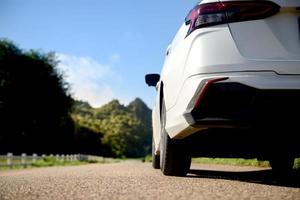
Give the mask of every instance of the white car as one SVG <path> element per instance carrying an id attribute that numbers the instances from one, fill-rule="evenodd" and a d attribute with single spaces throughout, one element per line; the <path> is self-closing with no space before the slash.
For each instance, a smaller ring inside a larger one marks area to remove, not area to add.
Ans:
<path id="1" fill-rule="evenodd" d="M 187 16 L 172 42 L 167 49 L 165 61 L 161 74 L 149 74 L 145 77 L 147 85 L 156 87 L 157 93 L 155 106 L 153 110 L 153 168 L 160 168 L 165 175 L 183 176 L 188 172 L 192 157 L 196 156 L 209 157 L 232 157 L 255 158 L 262 160 L 269 160 L 274 172 L 286 172 L 292 169 L 295 157 L 300 155 L 299 132 L 300 90 L 300 0 L 274 0 L 270 1 L 258 0 L 237 1 L 233 0 L 203 0 L 193 8 Z"/>

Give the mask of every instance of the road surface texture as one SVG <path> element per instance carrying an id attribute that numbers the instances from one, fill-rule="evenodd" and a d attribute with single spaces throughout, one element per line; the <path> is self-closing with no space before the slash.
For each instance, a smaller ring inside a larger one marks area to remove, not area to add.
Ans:
<path id="1" fill-rule="evenodd" d="M 120 199 L 124 200 L 129 199 L 161 199 L 165 200 L 172 199 L 185 199 L 189 200 L 200 199 L 238 199 L 276 199 L 280 200 L 285 199 L 300 199 L 300 174 L 298 171 L 294 172 L 292 180 L 284 182 L 278 183 L 272 178 L 270 170 L 250 167 L 239 167 L 216 165 L 193 165 L 191 171 L 187 177 L 167 177 L 162 175 L 160 171 L 152 169 L 150 163 L 132 162 L 121 162 L 123 163 L 105 164 L 92 164 L 79 166 L 39 168 L 34 169 L 5 171 L 0 171 L 0 199 L 23 199 L 21 200 L 31 199 Z"/>

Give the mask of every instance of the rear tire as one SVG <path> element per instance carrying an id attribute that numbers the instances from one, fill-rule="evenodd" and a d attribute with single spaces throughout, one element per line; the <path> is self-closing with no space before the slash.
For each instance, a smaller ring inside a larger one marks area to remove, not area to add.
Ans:
<path id="1" fill-rule="evenodd" d="M 270 165 L 272 168 L 272 172 L 273 170 L 274 175 L 279 176 L 286 176 L 290 174 L 292 172 L 294 163 L 294 156 L 292 156 L 288 154 L 277 154 L 276 156 L 272 156 L 269 160 Z"/>
<path id="2" fill-rule="evenodd" d="M 163 103 L 162 107 L 161 120 L 161 135 L 162 135 L 160 148 L 160 164 L 161 170 L 164 175 L 171 176 L 185 176 L 187 173 L 190 167 L 191 162 L 191 158 L 187 152 L 187 148 L 183 140 L 177 140 L 171 139 L 165 130 L 165 119 L 166 121 L 165 112 L 165 107 Z"/>
<path id="3" fill-rule="evenodd" d="M 155 169 L 160 169 L 160 155 L 155 155 L 155 148 L 154 141 L 152 141 L 152 167 Z"/>

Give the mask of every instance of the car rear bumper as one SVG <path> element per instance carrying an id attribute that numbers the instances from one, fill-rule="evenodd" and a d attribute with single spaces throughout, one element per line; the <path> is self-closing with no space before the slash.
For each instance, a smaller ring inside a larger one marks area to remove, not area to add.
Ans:
<path id="1" fill-rule="evenodd" d="M 187 112 L 184 114 L 186 119 L 191 125 L 199 128 L 222 127 L 252 127 L 258 125 L 262 122 L 277 120 L 278 121 L 284 121 L 289 116 L 299 113 L 300 91 L 299 89 L 257 89 L 239 83 L 231 82 L 226 82 L 224 83 L 217 83 L 211 86 L 211 87 L 207 92 L 200 105 Z"/>
<path id="2" fill-rule="evenodd" d="M 167 119 L 166 129 L 171 138 L 182 139 L 194 133 L 210 128 L 241 128 L 257 126 L 268 121 L 271 123 L 275 120 L 290 120 L 291 113 L 299 113 L 300 109 L 300 76 L 292 75 L 279 75 L 273 72 L 241 72 L 239 73 L 231 73 L 215 74 L 210 76 L 206 75 L 199 75 L 193 76 L 186 80 L 175 106 L 167 111 Z M 218 79 L 223 78 L 227 79 L 213 83 L 203 94 L 203 89 L 209 80 Z M 200 103 L 198 102 L 201 95 L 202 95 Z"/>

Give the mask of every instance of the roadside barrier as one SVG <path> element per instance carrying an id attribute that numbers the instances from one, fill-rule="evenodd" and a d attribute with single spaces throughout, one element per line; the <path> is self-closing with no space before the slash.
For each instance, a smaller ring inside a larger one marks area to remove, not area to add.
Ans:
<path id="1" fill-rule="evenodd" d="M 0 155 L 0 167 L 8 167 L 12 168 L 15 166 L 22 166 L 25 168 L 28 166 L 35 164 L 39 160 L 43 160 L 47 158 L 53 159 L 56 161 L 72 162 L 75 161 L 92 161 L 105 163 L 107 159 L 112 159 L 98 156 L 87 155 L 81 154 L 64 154 L 58 155 L 60 154 L 52 155 L 54 154 L 46 155 L 45 154 L 39 155 L 35 154 L 35 153 L 31 155 L 27 155 L 26 153 L 22 153 L 21 155 L 15 155 L 12 153 L 8 153 L 5 155 Z"/>

